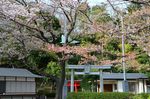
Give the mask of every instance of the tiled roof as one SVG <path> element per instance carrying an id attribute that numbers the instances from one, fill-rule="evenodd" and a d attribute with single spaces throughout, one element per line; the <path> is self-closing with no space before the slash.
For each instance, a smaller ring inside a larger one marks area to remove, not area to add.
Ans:
<path id="1" fill-rule="evenodd" d="M 39 78 L 43 77 L 32 73 L 26 69 L 10 68 L 0 68 L 0 76 L 3 77 L 1 76 L 9 77 L 13 76 L 14 77 L 31 77 L 35 78 Z"/>
<path id="2" fill-rule="evenodd" d="M 105 73 L 104 71 L 103 75 L 103 79 L 112 80 L 116 80 L 114 79 L 118 80 L 121 79 L 119 80 L 125 79 L 123 77 L 123 73 Z M 145 74 L 141 73 L 126 73 L 126 78 L 129 79 L 148 79 L 148 78 Z M 97 72 L 91 72 L 87 75 L 98 75 L 101 73 Z M 83 75 L 86 73 L 82 72 L 75 72 L 76 75 Z"/>
<path id="3" fill-rule="evenodd" d="M 129 79 L 146 79 L 149 78 L 145 75 L 141 73 L 126 73 L 126 78 Z M 108 73 L 104 74 L 104 79 L 123 79 L 123 73 L 109 73 L 107 74 Z"/>

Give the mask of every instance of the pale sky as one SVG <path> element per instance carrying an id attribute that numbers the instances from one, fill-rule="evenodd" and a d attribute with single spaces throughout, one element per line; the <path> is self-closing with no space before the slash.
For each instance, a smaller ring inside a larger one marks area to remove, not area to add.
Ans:
<path id="1" fill-rule="evenodd" d="M 108 4 L 107 0 L 87 0 L 88 4 L 91 6 L 100 5 L 102 3 L 107 3 L 108 5 L 107 6 L 107 10 L 110 12 L 108 13 L 112 13 L 111 10 L 112 12 L 112 7 Z M 127 3 L 123 2 L 122 0 L 115 0 L 117 1 L 113 0 L 116 1 L 112 3 L 116 6 L 113 6 L 121 9 L 123 9 L 127 7 L 126 3 L 127 5 Z M 47 2 L 50 0 L 45 0 Z"/>

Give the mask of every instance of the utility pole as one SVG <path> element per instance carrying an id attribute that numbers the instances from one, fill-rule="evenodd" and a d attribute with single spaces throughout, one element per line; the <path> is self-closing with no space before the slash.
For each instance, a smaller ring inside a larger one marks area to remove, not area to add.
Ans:
<path id="1" fill-rule="evenodd" d="M 124 77 L 123 84 L 123 92 L 128 92 L 128 82 L 126 78 L 126 72 L 125 59 L 125 38 L 124 31 L 125 33 L 124 28 L 124 24 L 123 17 L 121 14 L 121 25 L 122 39 L 122 59 L 123 73 L 123 79 Z"/>
<path id="2" fill-rule="evenodd" d="M 67 40 L 68 39 L 67 36 L 67 20 L 65 16 L 66 15 L 63 15 L 64 21 L 64 28 L 63 33 L 64 33 L 61 37 L 61 42 L 63 46 L 66 46 Z M 64 81 L 62 95 L 62 99 L 66 99 L 67 95 L 67 86 L 66 86 L 68 82 L 65 77 Z M 64 70 L 65 71 L 66 66 L 67 62 L 68 61 L 65 61 L 65 65 Z M 65 74 L 66 76 L 66 73 Z M 74 83 L 73 84 L 74 86 Z"/>

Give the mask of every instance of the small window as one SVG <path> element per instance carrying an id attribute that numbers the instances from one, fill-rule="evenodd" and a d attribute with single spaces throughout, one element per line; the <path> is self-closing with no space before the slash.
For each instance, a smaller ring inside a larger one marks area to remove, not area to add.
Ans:
<path id="1" fill-rule="evenodd" d="M 133 92 L 136 93 L 136 82 L 128 82 L 129 92 Z"/>
<path id="2" fill-rule="evenodd" d="M 147 89 L 147 93 L 150 93 L 150 81 L 146 81 Z"/>
<path id="3" fill-rule="evenodd" d="M 4 81 L 0 81 L 0 94 L 1 94 L 5 93 L 6 89 L 6 82 Z"/>
<path id="4" fill-rule="evenodd" d="M 114 84 L 114 90 L 117 90 L 117 84 Z"/>
<path id="5" fill-rule="evenodd" d="M 150 86 L 148 84 L 147 87 L 147 93 L 150 93 Z"/>

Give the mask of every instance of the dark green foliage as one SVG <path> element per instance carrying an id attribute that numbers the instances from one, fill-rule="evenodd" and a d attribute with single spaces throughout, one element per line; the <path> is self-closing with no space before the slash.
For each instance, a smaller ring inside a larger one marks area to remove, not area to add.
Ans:
<path id="1" fill-rule="evenodd" d="M 84 45 L 90 43 L 92 43 L 94 39 L 92 36 L 89 36 L 87 35 L 83 37 L 80 39 L 81 44 Z"/>
<path id="2" fill-rule="evenodd" d="M 92 7 L 92 13 L 93 15 L 97 15 L 98 13 L 102 13 L 106 11 L 106 9 L 105 5 L 100 5 L 102 6 L 95 5 L 97 6 Z"/>
<path id="3" fill-rule="evenodd" d="M 149 56 L 145 53 L 141 53 L 143 54 L 138 55 L 136 59 L 140 64 L 150 64 L 150 56 Z"/>
<path id="4" fill-rule="evenodd" d="M 107 13 L 107 10 L 106 10 L 106 5 L 104 4 L 100 6 L 97 5 L 96 6 L 92 7 L 92 13 L 91 13 L 92 15 L 96 15 L 97 17 L 96 21 L 101 24 L 101 23 L 106 23 L 112 20 L 111 16 Z M 98 15 L 98 16 L 97 16 Z"/>
<path id="5" fill-rule="evenodd" d="M 88 79 L 85 79 L 85 78 L 81 81 L 80 85 L 81 83 L 81 89 L 82 87 L 85 92 L 90 92 L 91 88 L 91 84 Z"/>
<path id="6" fill-rule="evenodd" d="M 48 88 L 44 88 L 40 90 L 38 90 L 37 95 L 41 96 L 42 95 L 47 96 L 49 98 L 54 98 L 56 93 L 55 92 L 51 92 L 50 94 L 50 89 Z"/>
<path id="7" fill-rule="evenodd" d="M 94 82 L 94 81 L 100 77 L 93 75 L 94 76 L 88 75 L 84 75 L 86 76 L 82 77 L 82 80 L 80 84 L 81 84 L 81 88 L 86 92 L 90 92 L 91 90 L 95 90 L 96 92 L 96 84 L 98 83 Z M 91 88 L 91 86 L 92 86 L 92 87 Z"/>
<path id="8" fill-rule="evenodd" d="M 24 67 L 25 65 L 24 63 L 23 65 L 23 60 L 22 59 L 18 59 L 18 57 L 13 57 L 12 59 L 11 57 L 11 62 L 9 64 L 13 66 L 20 67 Z"/>
<path id="9" fill-rule="evenodd" d="M 142 48 L 135 46 L 134 49 L 135 52 L 139 54 L 139 53 L 143 53 L 143 52 Z"/>
<path id="10" fill-rule="evenodd" d="M 67 99 L 150 99 L 150 94 L 146 93 L 139 94 L 125 93 L 110 92 L 104 93 L 86 93 L 80 92 L 78 93 L 68 93 Z"/>
<path id="11" fill-rule="evenodd" d="M 101 33 L 95 33 L 93 34 L 92 34 L 88 35 L 90 34 L 84 35 L 81 37 L 77 39 L 80 41 L 81 45 L 92 44 L 90 43 L 94 44 L 98 44 L 99 43 L 99 39 L 102 37 Z"/>
<path id="12" fill-rule="evenodd" d="M 100 16 L 99 16 L 96 21 L 100 23 L 105 23 L 111 21 L 112 19 L 109 14 L 104 14 Z"/>
<path id="13" fill-rule="evenodd" d="M 122 46 L 121 42 L 117 39 L 113 39 L 109 40 L 105 47 L 106 50 L 113 52 L 121 52 L 122 50 Z M 130 52 L 134 50 L 133 46 L 130 44 L 128 43 L 124 45 L 125 47 L 125 51 L 126 53 Z"/>
<path id="14" fill-rule="evenodd" d="M 143 94 L 139 94 L 132 97 L 134 98 L 131 99 L 149 99 L 150 97 L 149 98 L 150 95 L 145 93 L 141 93 Z"/>
<path id="15" fill-rule="evenodd" d="M 142 6 L 139 4 L 130 4 L 127 8 L 129 12 L 130 13 L 131 13 L 137 10 L 140 10 Z"/>
<path id="16" fill-rule="evenodd" d="M 148 76 L 149 80 L 150 78 L 150 72 L 145 70 L 143 73 L 147 74 L 145 75 Z M 150 83 L 150 80 L 146 82 Z"/>
<path id="17" fill-rule="evenodd" d="M 12 59 L 10 59 L 6 57 L 2 57 L 0 60 L 0 65 L 4 65 L 6 68 L 6 66 L 10 67 L 14 66 L 12 67 L 24 67 L 26 65 L 22 62 L 25 60 L 21 59 L 17 59 L 19 58 L 16 56 L 12 57 L 10 58 Z"/>
<path id="18" fill-rule="evenodd" d="M 119 63 L 119 67 L 118 65 L 113 67 L 112 67 L 111 71 L 113 72 L 120 73 L 118 72 L 123 72 L 123 71 L 121 67 L 122 67 Z"/>
<path id="19" fill-rule="evenodd" d="M 112 19 L 108 13 L 106 13 L 106 5 L 102 4 L 104 5 L 99 6 L 97 5 L 93 7 L 92 8 L 92 15 L 97 15 L 98 15 L 96 21 L 100 23 L 105 23 L 111 21 Z M 99 16 L 98 14 L 100 14 Z"/>
<path id="20" fill-rule="evenodd" d="M 110 60 L 114 60 L 117 59 L 117 55 L 112 53 L 106 52 L 105 53 L 104 51 L 103 56 L 107 58 L 106 59 Z"/>
<path id="21" fill-rule="evenodd" d="M 72 57 L 68 60 L 68 64 L 75 64 L 73 65 L 77 64 L 79 64 L 77 63 L 81 60 L 81 56 L 79 55 L 72 55 Z"/>
<path id="22" fill-rule="evenodd" d="M 56 16 L 50 16 L 52 15 L 48 12 L 41 11 L 36 13 L 37 15 L 38 17 L 39 15 L 40 20 L 36 21 L 40 26 L 44 28 L 44 29 L 49 31 L 51 29 L 56 30 L 54 31 L 60 30 L 61 26 L 59 21 L 58 18 L 54 17 Z M 41 19 L 45 18 L 44 19 L 44 20 Z"/>
<path id="23" fill-rule="evenodd" d="M 119 41 L 117 39 L 113 39 L 109 41 L 108 42 L 105 47 L 105 49 L 112 52 L 119 51 L 120 49 L 118 45 L 119 45 Z"/>
<path id="24" fill-rule="evenodd" d="M 54 62 L 50 61 L 52 62 L 49 62 L 46 69 L 45 68 L 45 72 L 48 74 L 51 74 L 55 76 L 59 76 L 60 74 L 61 67 L 60 66 L 58 63 Z"/>
<path id="25" fill-rule="evenodd" d="M 121 23 L 120 19 L 118 18 L 114 19 L 113 18 L 113 23 L 116 25 L 120 25 Z"/>
<path id="26" fill-rule="evenodd" d="M 32 50 L 29 54 L 28 58 L 27 56 L 27 61 L 30 67 L 31 66 L 35 66 L 41 68 L 46 67 L 49 62 L 52 61 L 57 61 L 57 59 L 58 59 L 56 54 L 52 52 L 48 52 L 40 50 Z"/>
<path id="27" fill-rule="evenodd" d="M 54 16 L 52 16 L 52 26 L 54 30 L 57 30 L 61 28 L 58 18 L 57 18 Z"/>
<path id="28" fill-rule="evenodd" d="M 132 99 L 132 97 L 133 95 L 129 93 L 112 93 L 114 92 L 110 93 L 85 93 L 82 92 L 78 93 L 68 93 L 68 95 L 67 99 Z"/>
<path id="29" fill-rule="evenodd" d="M 43 25 L 44 29 L 48 29 L 47 30 L 51 28 L 52 26 L 52 29 L 57 30 L 61 28 L 60 23 L 59 25 L 59 20 L 54 16 L 50 16 L 48 20 L 47 18 L 47 21 L 43 21 L 40 23 L 42 27 Z"/>

